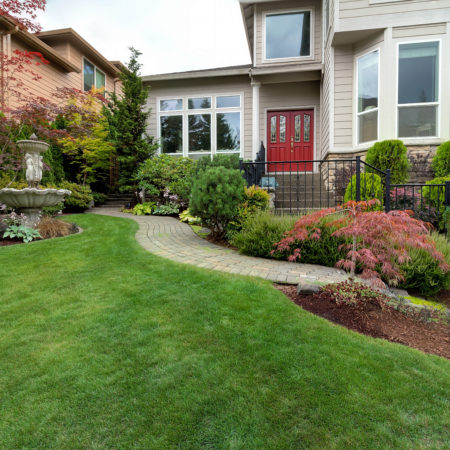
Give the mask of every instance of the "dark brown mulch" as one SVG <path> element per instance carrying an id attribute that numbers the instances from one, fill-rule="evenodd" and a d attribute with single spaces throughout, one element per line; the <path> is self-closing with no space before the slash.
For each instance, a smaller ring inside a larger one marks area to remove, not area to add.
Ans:
<path id="1" fill-rule="evenodd" d="M 233 246 L 225 239 L 217 239 L 209 234 L 205 236 L 205 238 L 206 240 L 212 243 L 226 248 L 234 250 L 238 250 L 238 248 Z"/>
<path id="2" fill-rule="evenodd" d="M 438 355 L 450 359 L 450 327 L 444 323 L 420 321 L 392 308 L 378 309 L 372 306 L 366 311 L 360 311 L 349 305 L 338 306 L 328 295 L 323 292 L 312 295 L 297 295 L 296 286 L 281 285 L 275 284 L 276 288 L 282 292 L 296 304 L 306 310 L 347 328 L 372 337 L 381 338 L 415 348 L 427 353 Z"/>
<path id="3" fill-rule="evenodd" d="M 6 246 L 19 244 L 23 244 L 23 241 L 21 240 L 3 239 L 5 240 L 1 239 L 0 240 L 0 246 Z"/>

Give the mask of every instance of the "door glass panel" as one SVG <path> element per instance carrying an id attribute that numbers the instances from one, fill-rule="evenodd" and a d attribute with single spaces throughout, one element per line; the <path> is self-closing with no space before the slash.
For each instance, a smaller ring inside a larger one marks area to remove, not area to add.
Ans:
<path id="1" fill-rule="evenodd" d="M 301 115 L 296 115 L 295 118 L 295 142 L 300 142 L 301 140 Z"/>
<path id="2" fill-rule="evenodd" d="M 280 142 L 286 142 L 286 117 L 284 116 L 280 116 Z"/>
<path id="3" fill-rule="evenodd" d="M 274 115 L 271 119 L 271 143 L 276 143 L 277 139 L 276 134 L 276 127 L 277 117 L 275 116 Z"/>
<path id="4" fill-rule="evenodd" d="M 304 116 L 304 142 L 310 142 L 310 121 L 311 119 L 310 115 L 306 114 Z"/>

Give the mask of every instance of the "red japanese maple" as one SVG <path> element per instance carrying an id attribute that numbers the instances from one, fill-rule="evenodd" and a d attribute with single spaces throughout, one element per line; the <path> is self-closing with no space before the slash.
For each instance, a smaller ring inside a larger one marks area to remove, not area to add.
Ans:
<path id="1" fill-rule="evenodd" d="M 31 32 L 38 32 L 41 30 L 41 26 L 37 22 L 37 13 L 39 10 L 44 11 L 46 6 L 46 0 L 0 0 L 0 15 L 5 16 L 11 19 L 19 26 Z"/>

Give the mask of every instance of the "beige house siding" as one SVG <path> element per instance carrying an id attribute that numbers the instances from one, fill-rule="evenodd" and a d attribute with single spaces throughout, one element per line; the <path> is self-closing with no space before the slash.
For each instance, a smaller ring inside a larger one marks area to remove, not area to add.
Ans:
<path id="1" fill-rule="evenodd" d="M 320 81 L 309 81 L 311 82 L 293 83 L 283 83 L 262 85 L 260 89 L 260 139 L 267 149 L 267 111 L 281 110 L 286 109 L 315 109 L 315 155 L 318 155 L 321 146 L 320 135 L 321 137 L 320 126 Z"/>
<path id="2" fill-rule="evenodd" d="M 353 106 L 353 50 L 352 46 L 335 47 L 334 56 L 334 143 L 336 148 L 342 147 L 347 148 L 352 145 L 352 128 Z"/>
<path id="3" fill-rule="evenodd" d="M 435 1 L 425 0 L 404 0 L 392 2 L 375 2 L 372 0 L 339 0 L 339 31 L 344 31 L 354 29 L 366 29 L 393 26 L 399 26 L 422 23 L 447 21 L 449 17 L 450 0 L 439 0 Z"/>
<path id="4" fill-rule="evenodd" d="M 273 11 L 283 11 L 307 9 L 313 9 L 312 23 L 313 31 L 312 37 L 313 41 L 312 52 L 313 50 L 312 58 L 292 62 L 292 64 L 298 64 L 317 63 L 322 61 L 322 16 L 321 9 L 322 1 L 316 0 L 290 0 L 290 1 L 256 4 L 256 22 L 255 45 L 255 53 L 256 59 L 254 62 L 254 66 L 269 65 L 286 64 L 286 62 L 270 61 L 264 61 L 264 14 Z"/>
<path id="5" fill-rule="evenodd" d="M 234 77 L 200 78 L 184 80 L 160 81 L 149 82 L 150 90 L 147 105 L 151 110 L 148 127 L 149 134 L 158 138 L 158 109 L 157 100 L 161 97 L 193 96 L 221 94 L 240 93 L 243 95 L 242 115 L 242 123 L 243 153 L 243 157 L 247 159 L 252 159 L 252 90 L 250 84 L 250 80 L 248 76 L 238 76 Z"/>
<path id="6" fill-rule="evenodd" d="M 430 36 L 434 35 L 445 34 L 447 30 L 447 23 L 440 23 L 434 24 L 417 26 L 395 27 L 393 28 L 392 35 L 393 38 L 418 38 L 424 36 Z"/>

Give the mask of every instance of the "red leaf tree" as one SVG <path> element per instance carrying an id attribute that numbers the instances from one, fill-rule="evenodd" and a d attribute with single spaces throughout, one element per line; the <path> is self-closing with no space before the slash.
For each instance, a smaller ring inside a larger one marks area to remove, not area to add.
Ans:
<path id="1" fill-rule="evenodd" d="M 46 6 L 46 0 L 0 0 L 0 15 L 10 18 L 19 26 L 23 29 L 26 29 L 31 32 L 38 32 L 41 30 L 41 26 L 37 22 L 37 11 L 44 11 Z"/>

